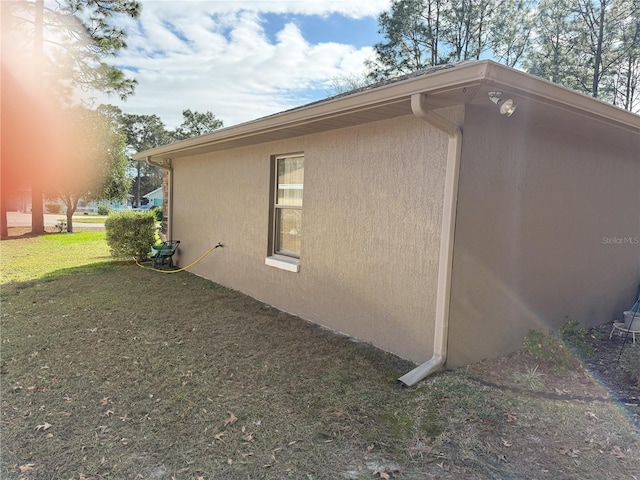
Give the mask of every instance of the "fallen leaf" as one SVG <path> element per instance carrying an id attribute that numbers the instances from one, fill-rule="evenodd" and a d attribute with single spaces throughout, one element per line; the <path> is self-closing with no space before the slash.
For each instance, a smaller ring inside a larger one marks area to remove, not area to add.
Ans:
<path id="1" fill-rule="evenodd" d="M 610 455 L 615 457 L 620 460 L 625 459 L 627 456 L 623 453 L 622 449 L 618 446 L 614 446 L 613 450 L 610 453 Z"/>
<path id="2" fill-rule="evenodd" d="M 229 465 L 232 465 L 233 461 L 230 457 L 227 461 L 228 466 Z"/>
<path id="3" fill-rule="evenodd" d="M 230 416 L 224 421 L 224 425 L 225 427 L 231 425 L 232 425 L 237 422 L 238 418 L 232 413 L 230 411 Z"/>
<path id="4" fill-rule="evenodd" d="M 242 437 L 243 440 L 250 443 L 254 441 L 253 435 L 251 433 L 247 435 Z"/>
<path id="5" fill-rule="evenodd" d="M 36 431 L 45 431 L 49 429 L 52 425 L 46 422 L 45 423 L 41 425 L 37 425 L 35 428 Z"/>
<path id="6" fill-rule="evenodd" d="M 568 456 L 572 458 L 576 458 L 581 454 L 580 450 L 564 446 L 560 449 L 560 453 L 564 455 Z"/>
<path id="7" fill-rule="evenodd" d="M 378 469 L 376 469 L 373 473 L 373 475 L 379 475 L 380 478 L 388 480 L 390 479 L 390 476 L 385 472 Z"/>
<path id="8" fill-rule="evenodd" d="M 222 440 L 222 438 L 225 434 L 225 432 L 221 432 L 219 433 L 214 435 L 214 439 L 220 441 Z"/>
<path id="9" fill-rule="evenodd" d="M 502 443 L 506 448 L 507 446 L 507 448 L 512 446 L 512 443 L 511 443 L 504 439 L 501 439 Z"/>
<path id="10" fill-rule="evenodd" d="M 513 422 L 517 420 L 517 416 L 515 413 L 509 412 L 505 412 L 506 420 L 508 422 Z"/>
<path id="11" fill-rule="evenodd" d="M 200 476 L 195 480 L 204 480 L 204 477 Z"/>
<path id="12" fill-rule="evenodd" d="M 101 405 L 106 406 L 108 403 L 109 397 L 105 397 L 100 400 Z"/>
<path id="13" fill-rule="evenodd" d="M 36 464 L 30 463 L 18 467 L 21 473 L 25 473 L 33 470 Z"/>
<path id="14" fill-rule="evenodd" d="M 497 457 L 499 462 L 503 462 L 507 463 L 507 459 L 505 455 L 503 453 L 502 455 L 498 455 Z"/>

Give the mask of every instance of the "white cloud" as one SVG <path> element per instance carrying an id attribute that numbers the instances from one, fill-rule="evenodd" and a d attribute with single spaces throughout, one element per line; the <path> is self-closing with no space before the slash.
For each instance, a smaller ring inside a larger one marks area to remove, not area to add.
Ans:
<path id="1" fill-rule="evenodd" d="M 316 99 L 309 97 L 309 89 L 315 89 L 323 93 L 333 76 L 362 72 L 364 60 L 372 55 L 371 47 L 357 48 L 351 45 L 332 42 L 311 44 L 296 24 L 287 22 L 275 35 L 266 32 L 262 15 L 268 13 L 283 13 L 299 15 L 327 15 L 335 13 L 351 17 L 376 16 L 390 4 L 388 0 L 264 1 L 234 1 L 228 0 L 205 2 L 143 0 L 143 12 L 140 20 L 127 20 L 128 42 L 129 48 L 120 54 L 116 64 L 136 68 L 135 77 L 139 83 L 135 95 L 122 105 L 113 98 L 105 101 L 117 104 L 127 113 L 158 114 L 171 129 L 182 121 L 181 111 L 187 108 L 200 111 L 211 111 L 228 126 L 294 107 Z"/>
<path id="2" fill-rule="evenodd" d="M 362 18 L 368 16 L 375 16 L 390 7 L 391 0 L 218 0 L 214 1 L 180 0 L 157 0 L 147 1 L 143 0 L 144 8 L 165 13 L 174 13 L 179 11 L 204 12 L 223 14 L 234 14 L 240 11 L 249 11 L 259 13 L 292 14 L 303 15 L 327 15 L 335 13 L 352 18 Z"/>

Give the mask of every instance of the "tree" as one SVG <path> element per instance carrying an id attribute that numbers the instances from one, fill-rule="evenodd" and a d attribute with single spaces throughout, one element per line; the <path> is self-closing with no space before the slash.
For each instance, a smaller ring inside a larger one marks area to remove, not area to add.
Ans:
<path id="1" fill-rule="evenodd" d="M 9 75 L 22 80 L 20 87 L 28 83 L 30 92 L 37 92 L 48 104 L 46 108 L 57 108 L 58 112 L 52 116 L 65 116 L 59 111 L 63 106 L 68 108 L 79 91 L 101 91 L 125 98 L 132 93 L 136 82 L 128 77 L 119 69 L 103 60 L 126 47 L 124 30 L 117 25 L 121 16 L 136 18 L 140 13 L 140 3 L 136 0 L 59 0 L 53 8 L 45 7 L 43 0 L 27 1 L 2 1 L 2 31 L 3 79 Z M 32 199 L 32 232 L 44 233 L 42 194 L 48 187 L 38 181 L 47 179 L 38 173 L 44 168 L 43 163 L 60 161 L 50 155 L 46 157 L 28 157 L 28 148 L 23 151 L 13 150 L 10 159 L 3 154 L 3 167 L 12 163 L 23 163 L 30 166 L 24 169 L 11 169 L 29 173 L 28 177 L 20 179 L 31 183 Z M 50 115 L 41 113 L 43 101 L 32 105 L 33 111 L 27 113 L 33 118 Z M 3 206 L 0 221 L 3 234 L 6 230 L 6 197 L 4 192 L 2 196 Z M 25 132 L 18 132 L 20 136 L 36 138 L 37 130 L 27 124 Z M 3 96 L 19 95 L 20 91 L 9 91 L 3 83 Z M 2 116 L 8 124 L 13 119 Z M 51 99 L 56 99 L 57 105 L 51 105 Z"/>
<path id="2" fill-rule="evenodd" d="M 597 98 L 603 81 L 619 63 L 621 59 L 627 56 L 629 45 L 622 41 L 625 31 L 624 23 L 631 15 L 637 19 L 638 10 L 629 9 L 631 1 L 625 0 L 577 0 L 577 20 L 580 26 L 579 53 L 586 67 L 577 87 Z"/>
<path id="3" fill-rule="evenodd" d="M 536 41 L 525 55 L 524 66 L 528 72 L 555 83 L 575 84 L 576 73 L 577 67 L 574 60 L 579 33 L 576 29 L 575 17 L 571 9 L 571 0 L 540 0 L 536 29 Z"/>
<path id="4" fill-rule="evenodd" d="M 513 67 L 518 65 L 531 44 L 537 0 L 501 0 L 493 7 L 494 13 L 492 17 L 491 30 L 489 39 L 490 49 L 497 60 L 501 63 Z"/>
<path id="5" fill-rule="evenodd" d="M 115 114 L 121 130 L 126 138 L 127 150 L 132 154 L 170 143 L 173 139 L 172 133 L 168 131 L 158 115 L 139 115 L 123 113 L 115 107 L 110 107 L 118 110 Z M 136 179 L 131 192 L 134 196 L 134 207 L 140 207 L 140 193 L 152 191 L 160 186 L 162 182 L 162 172 L 158 168 L 143 162 L 135 162 Z"/>
<path id="6" fill-rule="evenodd" d="M 376 56 L 375 61 L 369 61 L 366 65 L 369 70 L 369 76 L 373 81 L 377 81 L 408 73 L 441 63 L 439 48 L 441 23 L 442 0 L 394 0 L 389 12 L 383 12 L 379 17 L 379 32 L 385 36 L 387 42 L 381 42 L 374 45 Z"/>
<path id="7" fill-rule="evenodd" d="M 477 60 L 489 49 L 489 23 L 491 10 L 490 0 L 453 0 L 447 3 L 447 9 L 444 13 L 445 22 L 441 29 L 443 43 L 448 46 L 444 64 L 466 60 Z"/>
<path id="8" fill-rule="evenodd" d="M 525 55 L 524 65 L 528 72 L 592 96 L 597 97 L 630 110 L 634 110 L 637 100 L 637 87 L 640 74 L 640 2 L 636 0 L 541 0 L 539 6 L 539 17 L 535 31 L 535 40 L 531 48 Z"/>
<path id="9" fill-rule="evenodd" d="M 636 10 L 636 15 L 629 15 L 622 37 L 622 42 L 627 53 L 626 58 L 622 59 L 605 83 L 605 88 L 607 92 L 607 96 L 611 98 L 612 103 L 618 105 L 627 110 L 634 111 L 640 110 L 640 90 L 637 89 L 640 84 L 640 14 L 638 14 L 639 3 L 637 2 L 633 5 Z"/>
<path id="10" fill-rule="evenodd" d="M 172 135 L 175 140 L 182 140 L 196 136 L 202 135 L 210 132 L 223 126 L 223 120 L 217 119 L 213 113 L 209 111 L 202 113 L 188 109 L 182 111 L 183 119 L 183 123 L 175 129 Z"/>
<path id="11" fill-rule="evenodd" d="M 370 78 L 364 73 L 360 74 L 342 75 L 336 76 L 331 79 L 331 92 L 329 92 L 329 96 L 336 96 L 358 89 L 363 88 L 372 83 Z"/>
<path id="12" fill-rule="evenodd" d="M 126 146 L 126 137 L 119 130 L 119 125 L 112 119 L 98 111 L 89 110 L 81 107 L 76 107 L 65 112 L 65 122 L 72 134 L 71 139 L 74 148 L 65 157 L 62 167 L 50 172 L 53 186 L 47 191 L 48 198 L 60 198 L 66 206 L 67 232 L 73 232 L 73 216 L 80 200 L 121 200 L 127 196 L 132 178 L 127 174 L 128 160 L 125 152 Z"/>
<path id="13" fill-rule="evenodd" d="M 207 133 L 223 126 L 223 122 L 217 118 L 209 111 L 202 113 L 188 109 L 183 110 L 183 123 L 172 131 L 168 130 L 159 116 L 155 115 L 141 115 L 124 113 L 116 107 L 110 106 L 102 106 L 102 108 L 117 120 L 122 131 L 125 135 L 127 148 L 130 154 L 136 153 L 167 144 L 173 141 L 180 140 Z M 149 192 L 161 186 L 163 173 L 160 169 L 144 162 L 136 162 L 136 181 L 132 187 L 132 193 L 135 197 L 134 204 L 137 208 L 140 204 L 140 192 Z"/>
<path id="14" fill-rule="evenodd" d="M 640 93 L 637 87 L 640 79 L 640 0 L 450 0 L 393 0 L 389 11 L 379 16 L 379 32 L 385 35 L 385 41 L 374 45 L 376 59 L 366 63 L 371 80 L 378 81 L 440 64 L 483 58 L 492 58 L 513 67 L 523 67 L 527 72 L 631 110 L 640 108 Z"/>
<path id="15" fill-rule="evenodd" d="M 370 79 L 378 81 L 437 65 L 481 58 L 485 55 L 498 56 L 511 66 L 516 64 L 529 42 L 530 34 L 529 3 L 524 0 L 399 0 L 394 0 L 389 12 L 383 12 L 379 17 L 379 32 L 385 36 L 385 41 L 374 45 L 376 59 L 366 63 Z"/>

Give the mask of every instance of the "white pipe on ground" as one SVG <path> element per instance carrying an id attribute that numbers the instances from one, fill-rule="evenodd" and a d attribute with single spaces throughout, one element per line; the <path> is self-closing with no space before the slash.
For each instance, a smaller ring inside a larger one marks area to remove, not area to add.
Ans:
<path id="1" fill-rule="evenodd" d="M 411 105 L 414 115 L 447 134 L 449 138 L 447 158 L 441 232 L 435 319 L 435 327 L 432 358 L 399 378 L 398 380 L 406 385 L 411 386 L 443 367 L 446 361 L 449 323 L 449 312 L 455 226 L 460 162 L 462 142 L 462 132 L 459 126 L 437 114 L 428 107 L 425 94 L 413 94 L 411 98 Z"/>

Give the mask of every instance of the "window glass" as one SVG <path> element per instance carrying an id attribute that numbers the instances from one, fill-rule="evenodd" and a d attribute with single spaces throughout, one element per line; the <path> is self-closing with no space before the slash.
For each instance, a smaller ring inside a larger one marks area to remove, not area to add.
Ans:
<path id="1" fill-rule="evenodd" d="M 273 241 L 274 253 L 299 258 L 301 246 L 302 224 L 303 187 L 304 177 L 304 157 L 300 156 L 293 157 L 282 157 L 276 158 L 275 172 L 276 176 L 276 191 L 274 197 L 274 224 L 273 228 L 274 236 Z"/>
<path id="2" fill-rule="evenodd" d="M 276 209 L 276 253 L 289 256 L 299 257 L 300 253 L 301 239 L 301 225 L 302 211 L 294 209 Z"/>
<path id="3" fill-rule="evenodd" d="M 303 190 L 304 170 L 303 157 L 295 157 L 291 158 L 281 158 L 277 159 L 277 192 L 276 203 L 279 205 L 302 206 Z"/>

